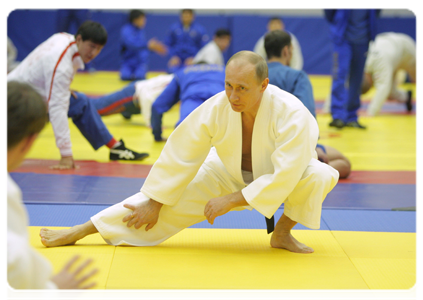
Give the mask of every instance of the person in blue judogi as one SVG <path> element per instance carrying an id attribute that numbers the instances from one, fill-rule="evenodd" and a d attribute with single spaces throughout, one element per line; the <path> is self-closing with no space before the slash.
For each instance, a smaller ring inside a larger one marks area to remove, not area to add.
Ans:
<path id="1" fill-rule="evenodd" d="M 141 80 L 145 78 L 148 68 L 148 61 L 150 50 L 164 55 L 167 52 L 166 48 L 162 43 L 155 39 L 146 40 L 145 27 L 147 19 L 143 11 L 139 10 L 131 10 L 129 16 L 129 23 L 122 27 L 120 36 L 121 40 L 121 56 L 122 60 L 120 70 L 120 76 L 122 80 Z"/>
<path id="2" fill-rule="evenodd" d="M 183 9 L 180 17 L 180 21 L 175 23 L 171 26 L 167 35 L 166 44 L 168 46 L 169 54 L 168 52 L 170 58 L 168 64 L 168 69 L 169 73 L 173 73 L 187 65 L 191 65 L 194 58 L 197 53 L 209 40 L 209 38 L 203 26 L 194 21 L 194 12 L 190 9 Z"/>
<path id="3" fill-rule="evenodd" d="M 163 141 L 162 134 L 162 115 L 169 110 L 180 100 L 180 118 L 175 127 L 179 125 L 188 115 L 205 101 L 211 97 L 225 89 L 225 67 L 220 65 L 210 65 L 199 62 L 198 64 L 186 67 L 174 74 L 174 78 L 165 89 L 158 97 L 152 105 L 151 114 L 151 125 L 155 141 Z"/>

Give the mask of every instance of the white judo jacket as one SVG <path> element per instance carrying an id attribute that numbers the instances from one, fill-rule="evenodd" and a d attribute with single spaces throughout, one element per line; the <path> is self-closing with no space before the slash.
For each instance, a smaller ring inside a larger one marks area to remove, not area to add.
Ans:
<path id="1" fill-rule="evenodd" d="M 57 33 L 52 36 L 33 50 L 7 77 L 8 81 L 14 80 L 30 84 L 42 95 L 48 106 L 49 118 L 52 125 L 57 145 L 63 157 L 72 156 L 72 150 L 68 120 L 68 114 L 70 99 L 70 86 L 73 79 L 74 75 L 78 69 L 84 69 L 84 63 L 79 55 L 77 46 L 73 35 L 66 33 Z"/>
<path id="2" fill-rule="evenodd" d="M 21 191 L 8 173 L 7 184 L 7 276 L 10 286 L 16 289 L 47 289 L 58 288 L 55 284 L 49 280 L 52 273 L 52 268 L 49 262 L 35 250 L 31 246 L 29 242 L 28 229 L 28 217 L 22 201 Z"/>
<path id="3" fill-rule="evenodd" d="M 203 61 L 207 63 L 208 64 L 214 64 L 218 65 L 225 66 L 224 58 L 222 52 L 214 40 L 209 42 L 202 48 L 201 48 L 194 58 L 192 63 L 197 63 Z"/>
<path id="4" fill-rule="evenodd" d="M 415 41 L 410 37 L 404 34 L 391 32 L 377 34 L 375 41 L 370 43 L 368 54 L 365 66 L 365 72 L 372 74 L 373 79 L 376 92 L 369 106 L 369 114 L 373 115 L 380 111 L 383 104 L 389 96 L 398 97 L 398 92 L 394 81 L 396 72 L 401 69 L 407 71 L 411 68 L 415 68 L 416 60 L 416 48 Z M 405 101 L 405 93 L 400 100 Z"/>
<path id="5" fill-rule="evenodd" d="M 270 218 L 291 193 L 300 180 L 311 160 L 318 158 L 315 149 L 319 133 L 317 122 L 300 100 L 275 86 L 269 84 L 263 95 L 261 103 L 254 124 L 252 140 L 252 161 L 254 181 L 247 186 L 243 180 L 241 169 L 242 141 L 242 127 L 241 114 L 232 110 L 228 99 L 224 91 L 210 98 L 190 114 L 174 131 L 169 138 L 159 158 L 152 168 L 141 190 L 143 194 L 161 203 L 172 206 L 178 202 L 187 186 L 195 176 L 208 155 L 213 146 L 227 171 L 243 188 L 242 193 L 249 205 L 267 217 Z"/>

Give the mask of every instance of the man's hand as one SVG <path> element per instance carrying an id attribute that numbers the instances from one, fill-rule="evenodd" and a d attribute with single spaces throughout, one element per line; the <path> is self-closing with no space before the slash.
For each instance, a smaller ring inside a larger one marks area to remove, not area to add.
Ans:
<path id="1" fill-rule="evenodd" d="M 174 56 L 169 60 L 168 65 L 170 67 L 176 66 L 181 64 L 181 61 L 179 57 L 175 56 Z"/>
<path id="2" fill-rule="evenodd" d="M 214 221 L 216 217 L 224 215 L 232 209 L 239 206 L 244 206 L 249 205 L 240 191 L 233 193 L 225 196 L 214 198 L 209 200 L 205 207 L 204 213 L 209 223 L 213 225 Z"/>
<path id="3" fill-rule="evenodd" d="M 65 266 L 62 270 L 51 278 L 51 281 L 54 282 L 59 289 L 88 289 L 93 287 L 97 284 L 95 282 L 91 283 L 84 283 L 89 279 L 93 277 L 98 271 L 97 269 L 93 269 L 87 274 L 81 277 L 81 273 L 86 270 L 88 266 L 93 260 L 87 260 L 82 264 L 74 271 L 71 271 L 72 265 L 73 267 L 80 256 L 74 256 Z"/>
<path id="4" fill-rule="evenodd" d="M 194 57 L 189 57 L 185 59 L 184 64 L 188 66 L 188 65 L 192 65 L 194 60 Z"/>
<path id="5" fill-rule="evenodd" d="M 124 204 L 124 207 L 132 210 L 132 213 L 125 216 L 122 221 L 127 222 L 127 227 L 130 228 L 133 224 L 135 229 L 138 229 L 145 224 L 147 224 L 145 230 L 147 231 L 155 226 L 158 220 L 160 210 L 163 204 L 152 199 L 135 206 L 130 204 Z"/>
<path id="6" fill-rule="evenodd" d="M 166 46 L 166 45 L 154 38 L 153 38 L 149 40 L 148 45 L 149 50 L 153 51 L 163 56 L 167 54 L 168 50 Z"/>
<path id="7" fill-rule="evenodd" d="M 77 169 L 80 167 L 75 165 L 72 155 L 68 157 L 62 157 L 58 165 L 51 166 L 48 168 L 53 169 L 63 170 L 68 169 Z"/>
<path id="8" fill-rule="evenodd" d="M 318 156 L 318 160 L 324 163 L 328 164 L 329 161 L 328 160 L 327 154 L 319 147 L 316 147 L 316 151 Z"/>

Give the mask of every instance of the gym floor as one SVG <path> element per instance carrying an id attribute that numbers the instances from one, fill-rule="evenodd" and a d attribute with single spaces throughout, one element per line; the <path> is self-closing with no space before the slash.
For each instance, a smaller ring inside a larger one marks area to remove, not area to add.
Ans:
<path id="1" fill-rule="evenodd" d="M 146 126 L 142 115 L 135 115 L 128 121 L 118 114 L 102 118 L 114 137 L 125 141 L 126 146 L 140 152 L 148 152 L 150 157 L 141 162 L 109 162 L 107 146 L 95 152 L 69 119 L 74 156 L 79 169 L 63 171 L 51 170 L 47 168 L 59 160 L 60 155 L 55 143 L 51 123 L 44 129 L 21 167 L 11 174 L 23 191 L 23 198 L 29 214 L 31 244 L 52 262 L 56 273 L 73 254 L 95 258 L 93 265 L 100 270 L 93 280 L 97 282 L 96 289 L 190 290 L 194 289 L 273 290 L 409 290 L 416 282 L 416 112 L 406 113 L 404 104 L 387 102 L 379 116 L 369 117 L 365 115 L 365 109 L 374 91 L 364 94 L 360 120 L 367 130 L 345 128 L 341 130 L 329 127 L 330 115 L 322 112 L 323 103 L 330 91 L 330 76 L 310 76 L 314 90 L 320 134 L 320 143 L 334 147 L 351 160 L 352 172 L 348 179 L 341 180 L 323 203 L 322 222 L 320 230 L 310 230 L 298 224 L 293 232 L 294 237 L 315 249 L 314 253 L 306 255 L 270 248 L 270 235 L 266 234 L 264 218 L 256 211 L 232 212 L 217 218 L 213 227 L 204 221 L 185 230 L 156 247 L 118 247 L 107 245 L 98 234 L 82 239 L 73 246 L 46 248 L 41 244 L 38 234 L 41 227 L 65 228 L 86 222 L 91 216 L 139 191 L 151 167 L 159 156 L 164 144 L 155 142 L 150 129 Z M 71 88 L 90 95 L 101 95 L 116 91 L 126 85 L 115 72 L 77 73 Z M 169 136 L 179 116 L 177 105 L 164 115 L 164 136 Z M 403 88 L 412 89 L 415 96 L 415 85 L 405 84 Z M 279 217 L 283 211 L 282 207 L 274 217 Z M 149 73 L 150 78 L 159 73 Z"/>

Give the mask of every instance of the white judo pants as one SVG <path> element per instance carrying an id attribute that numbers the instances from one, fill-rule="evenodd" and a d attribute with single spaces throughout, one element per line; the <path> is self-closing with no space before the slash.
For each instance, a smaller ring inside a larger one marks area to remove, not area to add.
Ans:
<path id="1" fill-rule="evenodd" d="M 246 186 L 236 180 L 228 173 L 221 160 L 210 162 L 210 155 L 183 194 L 175 206 L 163 205 L 160 211 L 158 221 L 154 227 L 147 232 L 144 224 L 140 229 L 128 228 L 121 220 L 132 211 L 124 207 L 125 203 L 136 205 L 144 201 L 148 202 L 149 198 L 140 192 L 100 212 L 90 219 L 103 238 L 108 244 L 117 245 L 152 246 L 159 244 L 187 227 L 205 220 L 204 211 L 205 206 L 210 199 L 232 193 L 240 190 Z M 326 196 L 337 183 L 339 176 L 338 172 L 330 166 L 312 158 L 299 182 L 287 199 L 284 199 L 284 214 L 292 220 L 314 229 L 320 228 L 322 204 Z M 239 207 L 238 211 L 247 208 L 252 209 L 251 207 Z M 162 188 L 166 188 L 165 181 Z"/>

